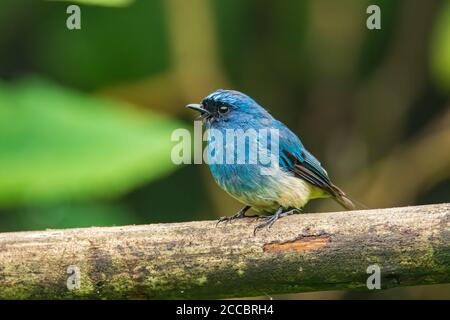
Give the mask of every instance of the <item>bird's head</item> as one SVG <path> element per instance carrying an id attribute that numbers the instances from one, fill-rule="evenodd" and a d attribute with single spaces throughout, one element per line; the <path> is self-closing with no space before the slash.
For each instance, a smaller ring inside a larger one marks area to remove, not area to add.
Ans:
<path id="1" fill-rule="evenodd" d="M 228 121 L 231 119 L 240 119 L 250 116 L 256 117 L 259 116 L 264 116 L 268 115 L 267 111 L 256 103 L 252 98 L 240 92 L 232 90 L 227 90 L 219 89 L 204 98 L 200 104 L 188 104 L 186 107 L 199 112 L 204 120 L 210 123 L 217 121 Z"/>

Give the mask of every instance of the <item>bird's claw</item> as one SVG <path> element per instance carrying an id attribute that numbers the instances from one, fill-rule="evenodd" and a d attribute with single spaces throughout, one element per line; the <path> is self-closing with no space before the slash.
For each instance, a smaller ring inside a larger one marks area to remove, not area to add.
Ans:
<path id="1" fill-rule="evenodd" d="M 278 218 L 278 217 L 275 216 L 277 215 L 273 215 L 271 216 L 263 218 L 265 219 L 265 221 L 255 226 L 253 234 L 256 235 L 257 230 L 262 229 L 265 227 L 266 227 L 269 229 L 270 229 Z"/>
<path id="2" fill-rule="evenodd" d="M 219 218 L 216 224 L 216 228 L 221 222 L 225 222 L 227 223 L 237 218 L 236 215 L 232 215 L 234 216 L 224 216 Z"/>
<path id="3" fill-rule="evenodd" d="M 233 220 L 245 217 L 245 212 L 251 207 L 247 206 L 245 207 L 235 214 L 231 216 L 224 216 L 220 218 L 219 219 L 216 224 L 216 228 L 221 222 L 225 222 L 227 223 L 232 221 Z"/>
<path id="4" fill-rule="evenodd" d="M 266 220 L 265 221 L 259 224 L 254 228 L 254 232 L 253 233 L 255 237 L 257 230 L 267 227 L 267 229 L 271 229 L 273 225 L 279 218 L 293 214 L 302 212 L 302 210 L 300 209 L 293 209 L 285 212 L 281 212 L 283 211 L 279 210 L 274 214 L 270 216 L 263 218 Z"/>

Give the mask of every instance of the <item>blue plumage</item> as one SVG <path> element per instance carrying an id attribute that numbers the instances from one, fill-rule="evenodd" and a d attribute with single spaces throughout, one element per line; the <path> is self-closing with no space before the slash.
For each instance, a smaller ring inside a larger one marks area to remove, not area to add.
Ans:
<path id="1" fill-rule="evenodd" d="M 242 210 L 232 217 L 222 218 L 220 221 L 243 217 L 246 211 L 251 207 L 262 214 L 271 215 L 265 222 L 256 227 L 270 226 L 280 217 L 291 213 L 302 208 L 310 199 L 326 197 L 332 197 L 348 209 L 354 208 L 353 204 L 339 188 L 332 184 L 327 173 L 320 163 L 303 145 L 299 138 L 281 122 L 275 119 L 262 107 L 251 98 L 241 92 L 229 90 L 217 90 L 203 99 L 202 104 L 188 105 L 189 108 L 199 111 L 202 115 L 208 133 L 207 158 L 213 177 L 220 186 L 231 195 L 246 205 Z M 255 149 L 277 160 L 269 163 L 252 162 Z M 272 128 L 277 135 L 269 135 L 264 139 L 259 133 L 266 132 Z M 236 163 L 239 156 L 245 163 Z M 242 135 L 231 135 L 230 132 L 238 132 Z"/>

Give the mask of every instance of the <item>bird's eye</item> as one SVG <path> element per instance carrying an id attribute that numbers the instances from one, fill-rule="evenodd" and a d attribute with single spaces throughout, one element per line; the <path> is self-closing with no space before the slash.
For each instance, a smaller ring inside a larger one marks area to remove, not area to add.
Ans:
<path id="1" fill-rule="evenodd" d="M 229 112 L 229 107 L 224 105 L 223 105 L 218 108 L 218 112 L 221 114 L 225 114 Z"/>

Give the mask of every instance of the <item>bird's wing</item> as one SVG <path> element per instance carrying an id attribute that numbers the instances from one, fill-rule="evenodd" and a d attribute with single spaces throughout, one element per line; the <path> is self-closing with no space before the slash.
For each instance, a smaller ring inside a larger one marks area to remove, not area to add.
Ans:
<path id="1" fill-rule="evenodd" d="M 347 197 L 343 191 L 332 183 L 325 169 L 321 165 L 321 164 L 302 144 L 296 135 L 288 129 L 282 132 L 279 136 L 280 166 L 293 173 L 296 177 L 300 178 L 321 189 L 327 192 L 343 206 L 347 209 L 353 209 L 354 205 L 351 200 Z"/>
<path id="2" fill-rule="evenodd" d="M 284 168 L 284 169 L 293 173 L 297 176 L 320 188 L 327 190 L 332 183 L 331 182 L 326 171 L 322 167 L 319 161 L 309 152 L 306 149 L 296 135 L 286 127 L 280 123 L 278 124 L 279 132 L 278 139 L 279 137 L 279 147 L 280 166 Z"/>
<path id="3" fill-rule="evenodd" d="M 290 171 L 294 173 L 294 175 L 305 180 L 306 181 L 315 186 L 330 192 L 332 184 L 325 169 L 323 169 L 320 163 L 313 155 L 303 148 L 298 154 L 293 153 L 289 150 L 280 150 L 281 152 L 280 158 L 282 159 L 282 166 Z M 287 166 L 283 164 L 288 164 Z"/>

